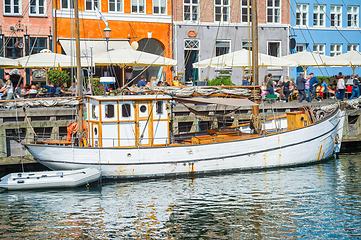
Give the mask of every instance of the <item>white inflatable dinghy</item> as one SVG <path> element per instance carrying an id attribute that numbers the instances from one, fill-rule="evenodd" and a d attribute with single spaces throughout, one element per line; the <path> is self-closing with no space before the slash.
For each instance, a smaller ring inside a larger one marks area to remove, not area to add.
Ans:
<path id="1" fill-rule="evenodd" d="M 2 178 L 0 182 L 0 187 L 9 190 L 21 190 L 30 189 L 53 188 L 67 188 L 76 187 L 90 183 L 96 181 L 101 177 L 101 173 L 98 169 L 94 168 L 85 168 L 85 169 L 58 171 L 29 172 L 13 173 L 7 175 Z"/>

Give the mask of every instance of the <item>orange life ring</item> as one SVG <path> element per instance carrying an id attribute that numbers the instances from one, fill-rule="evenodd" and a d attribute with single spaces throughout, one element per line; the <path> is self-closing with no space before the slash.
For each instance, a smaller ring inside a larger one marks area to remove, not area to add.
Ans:
<path id="1" fill-rule="evenodd" d="M 70 124 L 67 128 L 67 141 L 71 141 L 71 136 L 76 133 L 79 129 L 79 125 L 78 122 L 74 122 Z M 85 120 L 83 120 L 83 130 L 84 130 L 86 134 L 87 132 L 87 125 Z"/>

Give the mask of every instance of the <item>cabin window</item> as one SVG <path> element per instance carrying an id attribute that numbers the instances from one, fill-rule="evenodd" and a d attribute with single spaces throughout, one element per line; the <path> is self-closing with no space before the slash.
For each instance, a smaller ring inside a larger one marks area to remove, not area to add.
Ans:
<path id="1" fill-rule="evenodd" d="M 145 113 L 147 109 L 148 108 L 144 105 L 141 105 L 140 107 L 140 111 L 143 113 Z"/>
<path id="2" fill-rule="evenodd" d="M 108 118 L 113 118 L 114 116 L 114 105 L 113 105 L 107 104 L 109 105 L 105 105 L 105 117 Z"/>
<path id="3" fill-rule="evenodd" d="M 131 105 L 129 104 L 123 104 L 122 107 L 122 117 L 124 118 L 126 117 L 130 117 L 131 115 Z"/>
<path id="4" fill-rule="evenodd" d="M 96 106 L 94 105 L 92 105 L 92 117 L 93 119 L 97 118 L 96 113 Z"/>
<path id="5" fill-rule="evenodd" d="M 94 135 L 98 135 L 98 132 L 96 126 L 94 129 Z"/>
<path id="6" fill-rule="evenodd" d="M 156 104 L 156 113 L 159 114 L 163 114 L 163 101 L 157 101 Z"/>

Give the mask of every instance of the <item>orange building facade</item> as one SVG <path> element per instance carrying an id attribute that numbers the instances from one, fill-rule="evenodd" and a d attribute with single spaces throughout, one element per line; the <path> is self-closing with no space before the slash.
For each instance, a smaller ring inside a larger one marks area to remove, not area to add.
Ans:
<path id="1" fill-rule="evenodd" d="M 124 40 L 128 39 L 130 44 L 135 41 L 139 44 L 138 50 L 161 55 L 165 57 L 172 58 L 172 47 L 171 43 L 172 39 L 172 9 L 170 0 L 79 0 L 79 16 L 80 20 L 79 25 L 80 36 L 81 40 L 105 40 L 104 31 L 103 31 L 106 26 L 97 13 L 96 8 L 100 11 L 102 16 L 106 19 L 111 30 L 110 41 L 120 40 Z M 74 20 L 73 1 L 69 0 L 54 0 L 53 5 L 53 10 L 54 47 L 58 53 L 63 52 L 61 40 L 74 39 Z M 142 73 L 148 79 L 155 74 L 158 79 L 163 81 L 165 73 L 167 79 L 171 79 L 171 73 L 170 68 L 166 67 L 162 68 L 153 68 L 151 67 Z M 135 77 L 143 69 L 129 68 L 127 76 Z M 118 74 L 120 78 L 124 78 L 126 74 Z M 102 71 L 95 75 L 103 75 Z M 124 83 L 124 79 L 119 81 Z"/>

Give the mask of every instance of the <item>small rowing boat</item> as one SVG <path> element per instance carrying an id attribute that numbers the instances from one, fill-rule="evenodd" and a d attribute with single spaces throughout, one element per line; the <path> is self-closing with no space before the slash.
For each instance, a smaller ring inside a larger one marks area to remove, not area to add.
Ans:
<path id="1" fill-rule="evenodd" d="M 98 180 L 102 176 L 99 170 L 95 168 L 86 168 L 84 169 L 73 170 L 63 171 L 53 171 L 31 172 L 12 173 L 5 176 L 1 179 L 0 184 L 0 188 L 8 190 L 22 190 L 31 189 L 54 188 L 68 188 L 81 186 Z"/>

